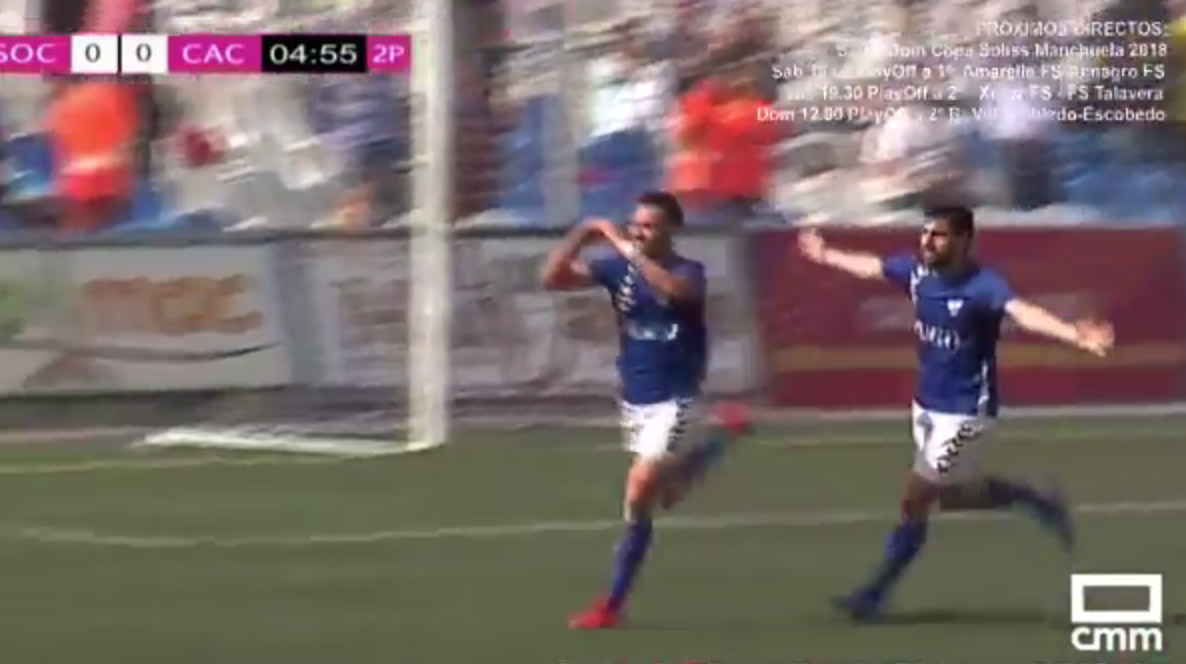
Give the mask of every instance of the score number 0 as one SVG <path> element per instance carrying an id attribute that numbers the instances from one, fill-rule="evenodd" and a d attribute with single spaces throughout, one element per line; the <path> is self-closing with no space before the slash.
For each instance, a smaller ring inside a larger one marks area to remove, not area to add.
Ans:
<path id="1" fill-rule="evenodd" d="M 119 37 L 115 35 L 75 35 L 70 37 L 71 55 L 70 72 L 78 74 L 116 74 L 120 71 Z"/>
<path id="2" fill-rule="evenodd" d="M 90 43 L 85 46 L 83 53 L 84 59 L 89 63 L 96 65 L 100 63 L 103 55 L 100 45 L 96 43 Z M 138 43 L 134 50 L 134 56 L 140 63 L 148 63 L 152 60 L 153 49 L 148 43 Z"/>
<path id="3" fill-rule="evenodd" d="M 121 60 L 121 72 L 129 74 L 168 74 L 168 35 L 126 35 L 122 37 Z"/>

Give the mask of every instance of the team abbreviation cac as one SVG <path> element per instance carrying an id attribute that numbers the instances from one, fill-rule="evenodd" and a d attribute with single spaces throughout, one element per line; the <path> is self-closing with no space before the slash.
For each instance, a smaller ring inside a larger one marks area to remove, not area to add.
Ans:
<path id="1" fill-rule="evenodd" d="M 184 46 L 180 51 L 182 60 L 186 65 L 231 65 L 244 66 L 248 64 L 249 53 L 246 44 L 238 43 L 225 44 L 211 43 L 191 43 Z"/>

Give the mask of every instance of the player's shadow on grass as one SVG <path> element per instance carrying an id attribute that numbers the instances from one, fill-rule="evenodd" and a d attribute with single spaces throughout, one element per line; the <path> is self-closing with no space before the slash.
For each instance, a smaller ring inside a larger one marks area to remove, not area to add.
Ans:
<path id="1" fill-rule="evenodd" d="M 902 610 L 888 613 L 879 621 L 880 624 L 909 626 L 920 625 L 955 625 L 1042 626 L 1061 627 L 1066 625 L 1066 617 L 1032 609 L 968 609 L 935 608 L 931 609 Z"/>

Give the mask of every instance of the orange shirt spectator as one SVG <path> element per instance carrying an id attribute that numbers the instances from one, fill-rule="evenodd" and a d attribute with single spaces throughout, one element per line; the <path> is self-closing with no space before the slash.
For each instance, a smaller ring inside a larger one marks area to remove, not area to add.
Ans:
<path id="1" fill-rule="evenodd" d="M 709 139 L 712 122 L 714 102 L 714 92 L 709 85 L 701 85 L 693 88 L 680 99 L 680 106 L 675 122 L 675 143 L 669 166 L 670 189 L 687 204 L 693 207 L 702 206 L 712 200 L 712 178 L 716 155 Z"/>
<path id="2" fill-rule="evenodd" d="M 94 81 L 62 83 L 45 121 L 56 161 L 55 186 L 64 208 L 60 230 L 72 234 L 92 231 L 112 222 L 130 201 L 135 179 L 134 142 L 138 131 L 139 115 L 132 92 L 127 86 L 115 83 Z"/>
<path id="3" fill-rule="evenodd" d="M 143 9 L 141 0 L 94 0 L 88 7 L 85 20 L 88 32 L 99 33 L 117 33 L 131 31 Z"/>
<path id="4" fill-rule="evenodd" d="M 120 199 L 126 197 L 132 189 L 134 174 L 132 148 L 136 135 L 139 117 L 132 93 L 124 85 L 102 82 L 84 82 L 67 85 L 53 104 L 46 119 L 46 128 L 53 145 L 57 167 L 57 188 L 60 196 L 78 202 L 92 202 L 107 199 Z"/>
<path id="5" fill-rule="evenodd" d="M 761 121 L 761 110 L 770 108 L 770 104 L 754 95 L 743 93 L 717 105 L 714 114 L 714 138 L 719 141 L 719 153 L 713 179 L 713 191 L 723 199 L 761 200 L 767 195 L 771 166 L 771 145 L 777 140 L 779 127 L 769 121 Z"/>
<path id="6" fill-rule="evenodd" d="M 783 128 L 761 119 L 761 110 L 770 108 L 770 104 L 743 85 L 729 85 L 717 79 L 703 82 L 681 99 L 681 112 L 676 124 L 676 148 L 671 166 L 671 186 L 674 191 L 696 202 L 744 199 L 760 200 L 767 194 L 771 164 L 771 148 Z"/>

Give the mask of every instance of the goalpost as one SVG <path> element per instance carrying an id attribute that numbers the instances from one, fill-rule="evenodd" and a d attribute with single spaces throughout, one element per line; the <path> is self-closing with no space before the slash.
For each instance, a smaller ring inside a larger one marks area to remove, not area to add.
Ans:
<path id="1" fill-rule="evenodd" d="M 371 412 L 340 418 L 328 417 L 319 422 L 255 421 L 245 425 L 205 424 L 172 428 L 145 437 L 136 445 L 146 447 L 199 447 L 253 451 L 273 451 L 354 456 L 398 454 L 430 449 L 445 443 L 449 437 L 451 305 L 450 225 L 453 99 L 453 3 L 434 0 L 416 0 L 411 29 L 413 37 L 412 61 L 413 207 L 409 246 L 411 269 L 416 276 L 407 311 L 410 351 L 408 355 L 407 418 L 401 422 L 379 421 Z M 385 413 L 384 420 L 397 414 Z"/>
<path id="2" fill-rule="evenodd" d="M 482 18 L 462 15 L 454 2 L 413 0 L 408 32 L 413 35 L 411 90 L 412 170 L 414 185 L 408 238 L 351 236 L 307 238 L 278 248 L 285 322 L 298 338 L 291 341 L 303 356 L 293 385 L 270 390 L 226 391 L 193 412 L 187 424 L 152 433 L 136 444 L 148 448 L 193 447 L 245 451 L 360 456 L 400 454 L 435 448 L 455 438 L 456 429 L 501 433 L 548 426 L 612 427 L 617 419 L 604 392 L 607 344 L 571 329 L 582 303 L 541 292 L 531 276 L 545 238 L 534 237 L 487 243 L 488 238 L 452 234 L 451 207 L 457 198 L 454 155 L 468 146 L 454 145 L 455 91 L 463 72 L 454 72 L 455 40 L 464 44 L 471 36 L 454 32 Z M 560 227 L 576 219 L 581 205 L 578 172 L 578 148 L 590 100 L 587 66 L 612 39 L 624 2 L 591 5 L 555 0 L 533 0 L 520 6 L 515 20 L 508 19 L 511 35 L 492 55 L 495 89 L 521 111 L 529 101 L 548 100 L 551 105 L 541 116 L 543 153 L 538 175 L 546 223 Z M 520 177 L 508 163 L 506 134 L 501 134 L 497 162 L 501 176 Z M 497 218 L 516 213 L 513 203 L 482 201 Z M 453 330 L 452 317 L 464 318 L 465 329 Z M 500 183 L 504 195 L 516 183 Z M 470 165 L 488 163 L 476 156 Z M 280 94 L 273 83 L 267 94 Z"/>

